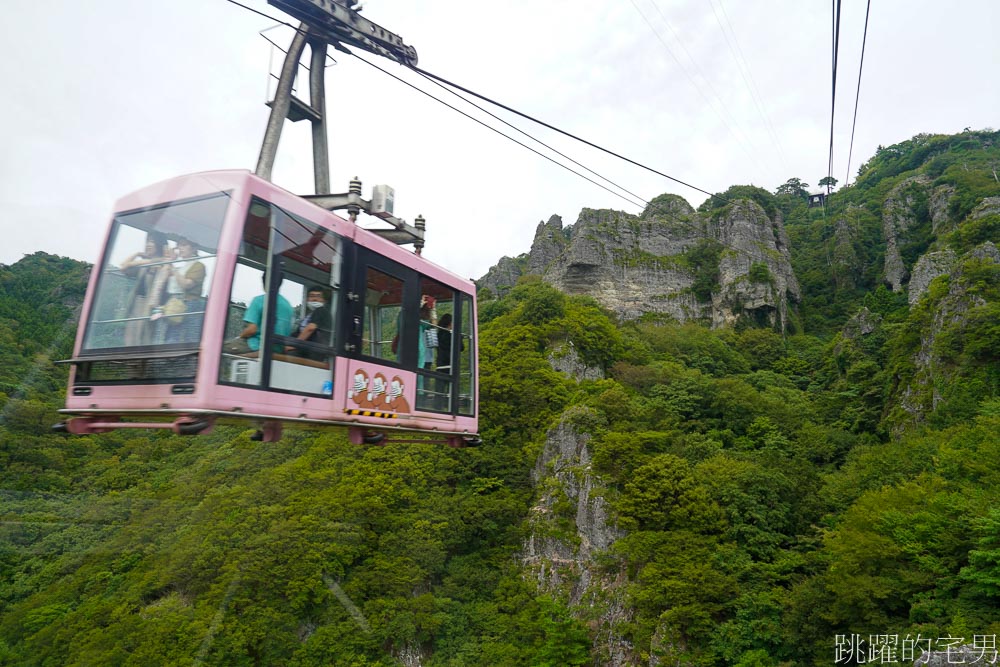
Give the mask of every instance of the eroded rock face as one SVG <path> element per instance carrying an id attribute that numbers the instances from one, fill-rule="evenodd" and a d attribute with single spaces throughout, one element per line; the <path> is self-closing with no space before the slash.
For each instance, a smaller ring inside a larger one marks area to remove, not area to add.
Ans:
<path id="1" fill-rule="evenodd" d="M 989 664 L 995 661 L 995 649 L 986 649 L 982 646 L 977 646 L 972 643 L 959 646 L 954 646 L 944 651 L 925 651 L 921 648 L 917 649 L 921 654 L 913 663 L 914 667 L 950 667 L 957 664 Z"/>
<path id="2" fill-rule="evenodd" d="M 915 372 L 898 397 L 897 403 L 907 416 L 906 420 L 897 423 L 894 430 L 898 433 L 910 425 L 921 422 L 925 417 L 936 409 L 942 400 L 941 389 L 947 386 L 953 378 L 954 366 L 941 358 L 936 350 L 936 340 L 947 327 L 962 326 L 968 321 L 968 313 L 972 308 L 986 304 L 984 299 L 975 290 L 971 290 L 963 271 L 965 260 L 972 259 L 1000 265 L 1000 251 L 992 242 L 985 242 L 954 261 L 952 267 L 946 272 L 939 275 L 948 275 L 947 292 L 943 294 L 932 304 L 933 310 L 931 324 L 921 331 L 919 348 L 914 357 Z"/>
<path id="3" fill-rule="evenodd" d="M 527 256 L 523 254 L 520 258 L 502 257 L 497 264 L 492 267 L 488 275 L 479 281 L 479 290 L 487 289 L 495 296 L 502 295 L 515 286 L 520 276 L 524 274 L 524 267 L 527 262 Z"/>
<path id="4" fill-rule="evenodd" d="M 905 264 L 901 249 L 920 222 L 918 215 L 921 197 L 925 197 L 929 179 L 923 175 L 904 180 L 891 191 L 883 204 L 883 233 L 886 243 L 884 270 L 885 280 L 895 292 L 900 292 L 909 277 L 909 270 Z"/>
<path id="5" fill-rule="evenodd" d="M 573 422 L 587 410 L 574 407 L 549 434 L 532 474 L 538 500 L 531 512 L 532 532 L 524 544 L 521 556 L 522 562 L 541 590 L 560 596 L 573 608 L 586 608 L 593 639 L 592 654 L 595 665 L 620 666 L 635 664 L 632 646 L 623 636 L 622 628 L 633 616 L 626 603 L 624 574 L 608 575 L 596 566 L 595 557 L 608 549 L 623 534 L 614 524 L 598 480 L 591 471 L 589 443 L 592 437 Z"/>
<path id="6" fill-rule="evenodd" d="M 931 195 L 929 206 L 929 212 L 932 224 L 932 229 L 935 234 L 941 233 L 948 230 L 951 225 L 951 219 L 948 212 L 948 208 L 956 189 L 950 185 L 941 185 L 934 189 Z"/>
<path id="7" fill-rule="evenodd" d="M 780 216 L 772 220 L 756 202 L 739 199 L 713 218 L 698 214 L 680 197 L 657 198 L 640 217 L 616 211 L 584 209 L 575 224 L 566 228 L 556 216 L 539 226 L 523 273 L 539 273 L 545 281 L 567 293 L 589 295 L 623 319 L 634 319 L 646 313 L 666 314 L 680 322 L 695 320 L 718 326 L 730 325 L 743 317 L 784 330 L 788 320 L 790 303 L 800 300 L 799 286 L 791 267 L 787 237 Z M 494 290 L 507 279 L 510 262 L 503 260 L 478 282 Z M 707 255 L 714 264 L 703 261 Z"/>
<path id="8" fill-rule="evenodd" d="M 548 356 L 548 360 L 553 369 L 579 382 L 586 380 L 595 380 L 604 379 L 605 375 L 602 368 L 588 366 L 583 362 L 572 343 L 572 342 L 555 348 Z"/>
<path id="9" fill-rule="evenodd" d="M 920 257 L 913 271 L 909 284 L 908 301 L 911 306 L 918 302 L 926 294 L 929 284 L 933 279 L 950 272 L 954 266 L 957 258 L 955 252 L 949 249 L 942 251 L 928 253 Z"/>
<path id="10" fill-rule="evenodd" d="M 862 307 L 858 314 L 849 320 L 843 329 L 843 334 L 846 339 L 855 339 L 860 337 L 869 335 L 877 329 L 882 320 L 881 316 L 874 314 L 866 307 Z"/>
<path id="11" fill-rule="evenodd" d="M 800 288 L 791 266 L 788 239 L 779 214 L 773 221 L 757 203 L 750 200 L 739 200 L 718 222 L 715 231 L 717 238 L 724 248 L 719 266 L 720 289 L 717 298 L 713 293 L 712 323 L 714 327 L 734 325 L 741 316 L 748 316 L 760 325 L 764 324 L 784 330 L 788 320 L 789 299 L 797 302 L 801 300 Z M 760 268 L 766 267 L 766 277 Z"/>
<path id="12" fill-rule="evenodd" d="M 987 197 L 982 200 L 970 214 L 968 220 L 976 220 L 989 215 L 1000 215 L 1000 197 Z"/>
<path id="13" fill-rule="evenodd" d="M 540 222 L 537 227 L 527 265 L 527 273 L 541 275 L 552 262 L 561 255 L 567 242 L 567 236 L 564 231 L 561 217 L 553 214 L 546 223 Z"/>

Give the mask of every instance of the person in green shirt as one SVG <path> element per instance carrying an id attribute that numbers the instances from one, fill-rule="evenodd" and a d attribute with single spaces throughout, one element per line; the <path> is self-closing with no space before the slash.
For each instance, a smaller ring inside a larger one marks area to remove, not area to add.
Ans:
<path id="1" fill-rule="evenodd" d="M 234 353 L 241 353 L 237 348 L 246 345 L 244 352 L 251 351 L 258 351 L 260 347 L 260 329 L 262 324 L 264 305 L 267 295 L 263 294 L 254 298 L 246 309 L 243 319 L 245 326 L 239 335 L 238 339 L 227 345 L 227 352 Z M 290 336 L 293 327 L 294 315 L 294 309 L 283 295 L 277 294 L 274 333 L 283 336 Z"/>

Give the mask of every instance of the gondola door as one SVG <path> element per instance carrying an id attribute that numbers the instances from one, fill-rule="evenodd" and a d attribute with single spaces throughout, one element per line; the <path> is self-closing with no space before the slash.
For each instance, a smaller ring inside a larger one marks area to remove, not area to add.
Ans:
<path id="1" fill-rule="evenodd" d="M 393 418 L 411 413 L 414 406 L 418 327 L 417 323 L 418 295 L 417 275 L 414 271 L 363 246 L 357 246 L 353 285 L 349 295 L 345 351 L 351 359 L 348 371 L 348 408 L 357 412 L 389 415 Z"/>

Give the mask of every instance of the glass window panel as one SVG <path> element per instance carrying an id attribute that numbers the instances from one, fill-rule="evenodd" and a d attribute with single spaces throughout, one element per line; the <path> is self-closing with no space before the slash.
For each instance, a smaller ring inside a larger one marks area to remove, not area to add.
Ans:
<path id="1" fill-rule="evenodd" d="M 404 281 L 371 267 L 367 267 L 366 278 L 365 311 L 362 338 L 362 353 L 368 356 L 399 363 L 402 347 L 399 337 L 401 328 L 402 298 Z"/>
<path id="2" fill-rule="evenodd" d="M 258 312 L 262 304 L 254 302 L 263 295 L 264 267 L 257 265 L 250 265 L 245 257 L 241 257 L 235 269 L 227 313 L 224 343 L 220 368 L 220 380 L 229 383 L 259 386 L 261 378 L 260 363 L 258 359 L 259 336 L 255 344 L 250 340 L 240 337 L 247 328 L 248 322 L 246 318 L 255 319 L 254 312 Z M 252 304 L 255 309 L 248 315 L 248 310 Z"/>
<path id="3" fill-rule="evenodd" d="M 455 293 L 452 289 L 427 277 L 420 277 L 419 337 L 418 346 L 417 409 L 423 410 L 446 412 L 451 410 L 452 381 L 437 374 L 452 374 L 452 331 Z"/>
<path id="4" fill-rule="evenodd" d="M 475 378 L 476 366 L 475 333 L 473 315 L 473 303 L 471 297 L 461 293 L 459 297 L 461 301 L 459 331 L 460 348 L 458 352 L 458 411 L 460 415 L 475 416 Z"/>
<path id="5" fill-rule="evenodd" d="M 260 328 L 267 317 L 266 310 L 274 310 L 274 325 L 267 388 L 314 394 L 332 395 L 334 347 L 343 256 L 342 240 L 333 232 L 259 199 L 253 199 L 244 229 L 243 243 L 233 283 L 223 356 L 222 380 L 239 384 L 262 385 Z M 271 251 L 276 253 L 270 264 L 280 267 L 280 282 L 275 300 L 269 304 L 263 294 L 264 269 Z M 273 237 L 273 248 L 267 247 Z"/>
<path id="6" fill-rule="evenodd" d="M 418 344 L 418 368 L 426 370 L 438 370 L 449 373 L 451 365 L 451 328 L 454 311 L 454 290 L 426 277 L 420 277 L 420 292 L 421 296 L 419 325 L 420 337 Z"/>
<path id="7" fill-rule="evenodd" d="M 229 199 L 228 193 L 176 202 L 138 211 L 118 214 L 114 220 L 96 291 L 93 298 L 83 347 L 84 351 L 169 345 L 177 347 L 195 347 L 200 339 L 206 296 L 214 271 L 218 240 Z"/>

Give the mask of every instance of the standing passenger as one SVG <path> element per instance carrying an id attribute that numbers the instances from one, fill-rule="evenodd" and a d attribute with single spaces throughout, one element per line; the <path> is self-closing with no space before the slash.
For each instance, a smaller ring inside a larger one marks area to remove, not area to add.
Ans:
<path id="1" fill-rule="evenodd" d="M 167 239 L 161 232 L 151 231 L 147 236 L 144 250 L 133 254 L 122 263 L 121 268 L 126 276 L 135 280 L 128 297 L 127 318 L 124 334 L 124 345 L 129 346 L 148 345 L 152 343 L 149 318 L 153 308 L 160 305 L 163 296 L 156 291 L 162 291 L 164 284 L 159 275 L 164 266 Z"/>
<path id="2" fill-rule="evenodd" d="M 170 274 L 167 283 L 168 300 L 166 304 L 168 308 L 166 323 L 166 343 L 186 342 L 197 342 L 200 338 L 201 326 L 203 319 L 204 301 L 202 293 L 206 272 L 204 264 L 197 260 L 197 251 L 193 242 L 182 236 L 177 242 L 175 252 L 176 260 L 169 265 Z"/>

